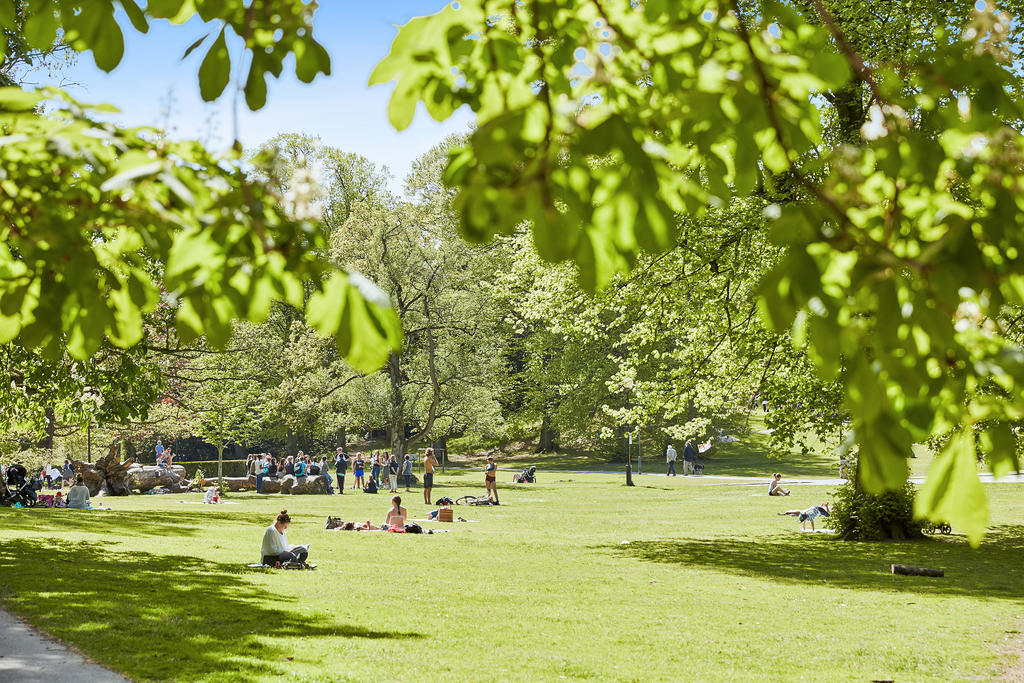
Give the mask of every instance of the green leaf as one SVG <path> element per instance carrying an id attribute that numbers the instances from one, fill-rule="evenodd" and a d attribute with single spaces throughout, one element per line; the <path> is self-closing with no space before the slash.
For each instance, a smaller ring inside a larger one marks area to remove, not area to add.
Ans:
<path id="1" fill-rule="evenodd" d="M 252 111 L 256 111 L 265 106 L 267 98 L 267 93 L 266 72 L 261 64 L 261 60 L 254 57 L 250 67 L 246 83 L 244 89 L 247 105 Z"/>
<path id="2" fill-rule="evenodd" d="M 186 60 L 191 54 L 203 44 L 210 34 L 207 33 L 192 43 L 186 50 L 181 57 L 181 61 Z"/>
<path id="3" fill-rule="evenodd" d="M 16 29 L 16 21 L 15 6 L 13 0 L 0 0 L 0 27 L 7 29 Z"/>
<path id="4" fill-rule="evenodd" d="M 30 46 L 38 50 L 48 50 L 54 43 L 59 25 L 58 19 L 51 5 L 47 2 L 36 12 L 29 16 L 24 25 L 24 35 Z"/>
<path id="5" fill-rule="evenodd" d="M 353 368 L 361 372 L 369 373 L 382 367 L 392 352 L 400 350 L 402 343 L 401 323 L 386 294 L 359 274 L 335 272 L 323 285 L 322 289 L 311 297 L 307 309 L 307 320 L 311 326 L 323 335 L 333 337 L 340 353 Z"/>
<path id="6" fill-rule="evenodd" d="M 972 546 L 977 547 L 988 524 L 989 514 L 984 488 L 978 477 L 973 432 L 961 431 L 953 437 L 929 470 L 927 479 L 917 495 L 914 512 L 920 517 L 951 524 L 965 531 Z"/>
<path id="7" fill-rule="evenodd" d="M 144 13 L 135 0 L 120 0 L 121 5 L 135 29 L 144 34 L 148 33 L 149 28 L 149 24 Z"/>
<path id="8" fill-rule="evenodd" d="M 226 43 L 225 31 L 221 30 L 220 34 L 205 56 L 199 70 L 200 93 L 204 101 L 210 102 L 217 99 L 223 92 L 227 86 L 230 79 L 231 60 Z"/>

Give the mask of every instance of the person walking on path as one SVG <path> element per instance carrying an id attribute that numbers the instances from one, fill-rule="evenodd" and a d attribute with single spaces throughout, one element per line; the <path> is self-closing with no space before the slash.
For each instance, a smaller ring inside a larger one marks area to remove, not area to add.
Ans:
<path id="1" fill-rule="evenodd" d="M 696 450 L 689 439 L 685 443 L 683 456 L 684 464 L 684 475 L 689 474 L 693 474 L 695 471 L 695 463 L 697 455 Z"/>
<path id="2" fill-rule="evenodd" d="M 435 458 L 433 448 L 427 448 L 424 457 L 424 500 L 427 505 L 431 505 L 431 494 L 433 483 L 434 472 L 438 464 Z"/>
<path id="3" fill-rule="evenodd" d="M 677 453 L 671 444 L 668 444 L 666 451 L 666 461 L 668 465 L 668 470 L 666 476 L 676 476 L 675 465 L 677 458 Z"/>
<path id="4" fill-rule="evenodd" d="M 412 462 L 410 457 L 407 453 L 404 459 L 403 470 L 403 474 L 407 492 L 411 491 L 412 467 Z"/>
<path id="5" fill-rule="evenodd" d="M 498 503 L 498 496 L 496 484 L 496 473 L 497 467 L 493 457 L 488 457 L 488 463 L 485 469 L 485 485 L 489 499 L 493 491 L 493 499 L 495 503 Z"/>
<path id="6" fill-rule="evenodd" d="M 336 450 L 334 461 L 338 486 L 339 494 L 344 494 L 345 478 L 349 461 L 348 457 L 343 448 L 339 447 Z"/>

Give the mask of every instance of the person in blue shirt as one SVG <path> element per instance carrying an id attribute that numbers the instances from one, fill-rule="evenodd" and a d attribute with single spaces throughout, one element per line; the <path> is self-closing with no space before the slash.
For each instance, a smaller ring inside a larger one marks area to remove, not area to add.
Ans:
<path id="1" fill-rule="evenodd" d="M 404 459 L 403 470 L 403 474 L 407 492 L 411 491 L 412 467 L 412 462 L 410 456 L 407 454 Z"/>
<path id="2" fill-rule="evenodd" d="M 299 477 L 306 476 L 307 472 L 307 463 L 303 451 L 299 451 L 294 462 L 294 476 Z"/>

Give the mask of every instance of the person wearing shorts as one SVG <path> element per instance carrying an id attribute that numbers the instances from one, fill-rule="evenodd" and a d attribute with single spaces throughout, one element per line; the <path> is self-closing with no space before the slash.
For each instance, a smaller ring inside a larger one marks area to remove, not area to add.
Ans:
<path id="1" fill-rule="evenodd" d="M 487 490 L 488 497 L 490 498 L 492 493 L 494 502 L 498 503 L 498 497 L 496 485 L 496 464 L 493 457 L 489 457 L 487 466 L 485 468 L 485 486 Z"/>
<path id="2" fill-rule="evenodd" d="M 364 468 L 365 462 L 362 455 L 357 455 L 353 463 L 354 475 L 354 484 L 353 488 L 362 488 L 365 486 L 364 477 Z"/>
<path id="3" fill-rule="evenodd" d="M 434 472 L 438 464 L 435 458 L 433 448 L 427 448 L 424 458 L 424 499 L 426 504 L 430 505 L 431 492 L 433 485 L 433 480 Z"/>

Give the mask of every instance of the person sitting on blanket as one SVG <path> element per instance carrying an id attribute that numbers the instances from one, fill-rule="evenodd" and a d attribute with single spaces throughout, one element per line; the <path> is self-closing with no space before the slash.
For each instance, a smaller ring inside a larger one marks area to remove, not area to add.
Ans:
<path id="1" fill-rule="evenodd" d="M 831 516 L 829 503 L 825 502 L 804 510 L 792 510 L 777 514 L 784 515 L 795 516 L 801 523 L 801 529 L 806 530 L 807 521 L 811 522 L 812 531 L 815 530 L 814 520 L 820 516 L 829 517 Z"/>
<path id="2" fill-rule="evenodd" d="M 75 484 L 69 491 L 67 497 L 67 508 L 86 510 L 92 509 L 90 502 L 90 493 L 88 488 L 84 484 L 84 476 L 78 475 L 75 480 Z"/>
<path id="3" fill-rule="evenodd" d="M 217 504 L 221 503 L 221 489 L 217 486 L 212 486 L 206 491 L 203 502 L 205 504 Z"/>
<path id="4" fill-rule="evenodd" d="M 277 516 L 274 523 L 265 529 L 261 548 L 262 564 L 270 566 L 279 566 L 283 563 L 294 562 L 305 564 L 309 552 L 303 547 L 289 545 L 285 533 L 291 521 L 286 509 L 282 510 Z"/>
<path id="5" fill-rule="evenodd" d="M 382 528 L 387 529 L 397 526 L 398 527 L 404 528 L 407 517 L 407 509 L 401 506 L 401 498 L 398 494 L 392 497 L 392 507 L 388 512 L 386 516 L 385 522 Z"/>
<path id="6" fill-rule="evenodd" d="M 779 473 L 775 473 L 770 483 L 769 492 L 769 496 L 786 496 L 790 495 L 790 491 L 782 488 L 781 485 L 781 481 L 782 475 Z"/>

